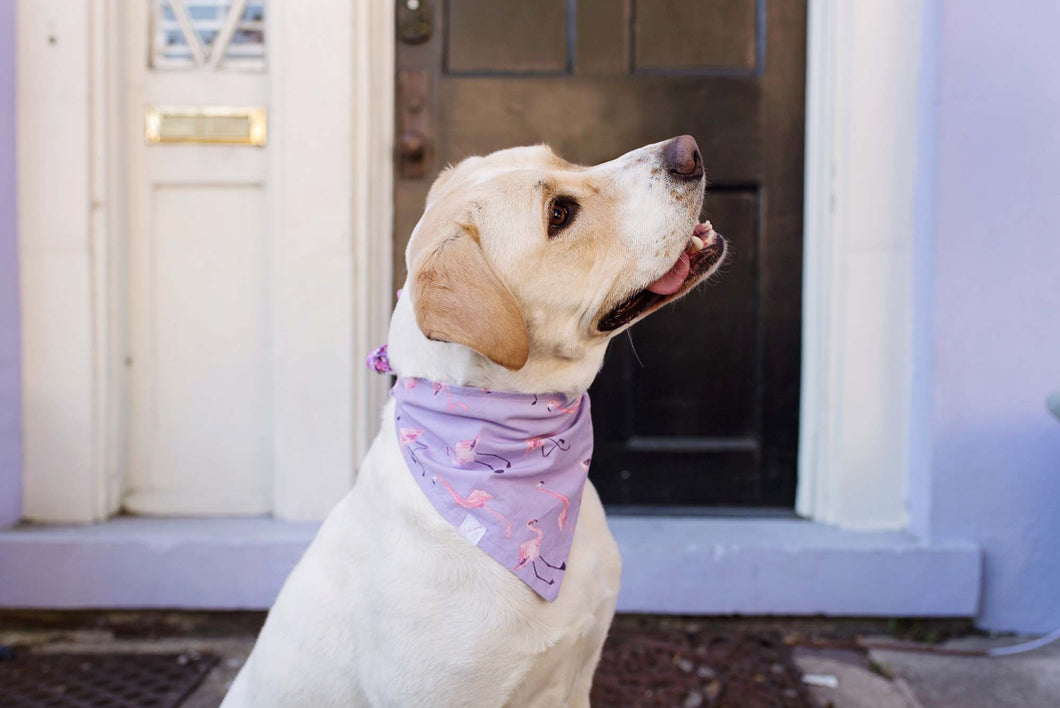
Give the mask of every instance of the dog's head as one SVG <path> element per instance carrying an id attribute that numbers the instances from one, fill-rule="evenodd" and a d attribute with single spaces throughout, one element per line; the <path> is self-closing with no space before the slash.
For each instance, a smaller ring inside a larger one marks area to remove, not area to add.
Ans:
<path id="1" fill-rule="evenodd" d="M 405 256 L 408 273 L 403 306 L 410 308 L 419 332 L 431 340 L 461 345 L 478 354 L 462 365 L 461 383 L 497 385 L 499 379 L 515 390 L 567 390 L 578 387 L 589 371 L 585 387 L 599 368 L 608 339 L 665 304 L 679 298 L 712 273 L 724 257 L 725 241 L 699 220 L 704 194 L 704 171 L 698 147 L 692 137 L 685 136 L 637 149 L 609 162 L 590 167 L 569 164 L 544 146 L 514 148 L 468 159 L 443 171 L 430 190 L 424 214 L 413 233 Z M 391 360 L 401 375 L 439 377 L 416 361 L 408 335 L 400 303 L 391 331 Z M 469 362 L 477 362 L 478 376 L 468 375 Z"/>

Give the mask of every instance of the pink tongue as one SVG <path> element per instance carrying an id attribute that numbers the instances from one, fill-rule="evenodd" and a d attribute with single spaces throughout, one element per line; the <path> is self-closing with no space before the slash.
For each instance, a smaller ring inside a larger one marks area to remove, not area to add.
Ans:
<path id="1" fill-rule="evenodd" d="M 689 273 L 690 267 L 689 258 L 686 253 L 682 253 L 679 259 L 669 271 L 657 280 L 648 286 L 648 290 L 656 294 L 663 295 L 669 295 L 678 291 L 683 284 Z"/>

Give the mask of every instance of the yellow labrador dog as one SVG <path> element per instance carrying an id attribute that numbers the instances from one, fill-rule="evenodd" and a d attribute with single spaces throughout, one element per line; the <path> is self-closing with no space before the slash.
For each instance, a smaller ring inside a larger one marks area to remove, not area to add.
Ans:
<path id="1" fill-rule="evenodd" d="M 222 705 L 228 708 L 279 706 L 588 706 L 592 677 L 615 609 L 621 560 L 594 487 L 586 482 L 558 596 L 549 603 L 512 572 L 471 543 L 430 504 L 418 484 L 428 479 L 411 471 L 397 436 L 393 399 L 383 409 L 382 428 L 365 459 L 356 485 L 331 513 L 278 596 L 253 651 Z M 398 376 L 501 392 L 583 394 L 600 368 L 609 339 L 653 311 L 685 294 L 715 270 L 725 255 L 725 241 L 699 220 L 704 194 L 704 167 L 694 138 L 683 136 L 632 151 L 608 163 L 590 167 L 569 164 L 544 146 L 514 148 L 467 159 L 438 176 L 406 252 L 408 275 L 389 330 L 389 360 Z M 534 519 L 519 531 L 537 532 Z"/>

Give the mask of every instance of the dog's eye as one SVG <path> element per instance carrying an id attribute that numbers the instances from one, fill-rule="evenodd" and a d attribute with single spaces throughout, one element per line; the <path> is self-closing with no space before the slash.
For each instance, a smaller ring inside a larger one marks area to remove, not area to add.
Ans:
<path id="1" fill-rule="evenodd" d="M 548 208 L 548 232 L 550 237 L 554 236 L 561 230 L 569 225 L 573 219 L 578 207 L 577 203 L 569 200 L 559 199 L 552 201 Z"/>
<path id="2" fill-rule="evenodd" d="M 551 228 L 561 228 L 566 224 L 569 219 L 570 214 L 569 210 L 565 205 L 558 203 L 553 203 L 551 208 L 549 224 Z"/>

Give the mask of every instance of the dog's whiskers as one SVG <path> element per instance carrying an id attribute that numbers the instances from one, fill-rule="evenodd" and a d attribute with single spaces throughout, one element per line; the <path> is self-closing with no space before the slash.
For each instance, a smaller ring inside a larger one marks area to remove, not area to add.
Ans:
<path id="1" fill-rule="evenodd" d="M 630 329 L 627 329 L 626 332 L 632 352 L 637 362 L 641 368 L 645 368 L 644 364 L 643 364 L 635 347 Z"/>

